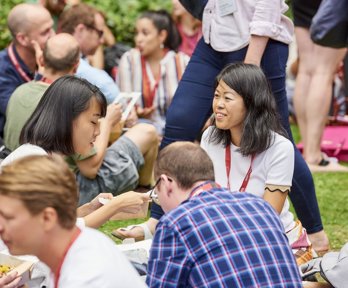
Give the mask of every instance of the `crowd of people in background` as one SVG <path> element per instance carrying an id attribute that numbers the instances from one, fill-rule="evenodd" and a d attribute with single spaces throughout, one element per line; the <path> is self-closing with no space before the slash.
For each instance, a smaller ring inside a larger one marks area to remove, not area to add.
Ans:
<path id="1" fill-rule="evenodd" d="M 12 255 L 34 255 L 44 278 L 27 284 L 31 287 L 194 287 L 303 287 L 299 266 L 329 251 L 330 243 L 323 226 L 311 171 L 334 171 L 347 172 L 348 168 L 339 164 L 320 150 L 321 139 L 331 104 L 335 75 L 347 54 L 347 48 L 336 49 L 317 45 L 310 39 L 309 30 L 312 20 L 322 1 L 292 1 L 293 21 L 284 14 L 288 8 L 284 0 L 234 1 L 204 0 L 200 1 L 172 0 L 172 12 L 164 10 L 148 10 L 139 15 L 134 25 L 134 47 L 121 46 L 106 24 L 105 12 L 79 1 L 46 0 L 36 4 L 22 3 L 12 8 L 6 21 L 13 40 L 0 54 L 0 135 L 1 139 L 0 210 L 0 250 L 7 248 Z M 113 242 L 96 229 L 117 213 L 137 214 L 146 202 L 151 202 L 151 216 L 143 223 L 113 230 L 112 235 L 120 239 L 152 240 L 145 283 Z M 293 97 L 294 109 L 303 144 L 303 154 L 296 148 L 290 128 L 286 81 L 289 46 L 295 36 L 297 41 L 295 62 L 291 69 L 296 75 Z M 125 120 L 122 115 L 121 94 L 137 91 L 141 95 Z M 0 278 L 0 287 L 17 287 L 21 280 L 14 272 Z M 292 202 L 298 219 L 289 210 L 289 198 Z M 116 140 L 110 137 L 116 127 L 120 131 Z M 104 54 L 105 48 L 118 53 Z M 104 206 L 99 199 L 109 201 Z"/>

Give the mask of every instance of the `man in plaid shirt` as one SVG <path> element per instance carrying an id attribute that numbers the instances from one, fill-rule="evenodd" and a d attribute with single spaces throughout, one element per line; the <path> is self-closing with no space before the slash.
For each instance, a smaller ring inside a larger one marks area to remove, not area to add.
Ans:
<path id="1" fill-rule="evenodd" d="M 148 273 L 146 281 L 149 287 L 302 287 L 299 271 L 278 215 L 269 204 L 262 199 L 247 193 L 232 193 L 226 189 L 219 187 L 214 181 L 213 165 L 207 154 L 197 145 L 187 142 L 176 142 L 163 149 L 160 153 L 155 166 L 155 175 L 158 179 L 152 194 L 153 199 L 159 202 L 166 214 L 161 218 L 157 226 L 150 254 Z"/>

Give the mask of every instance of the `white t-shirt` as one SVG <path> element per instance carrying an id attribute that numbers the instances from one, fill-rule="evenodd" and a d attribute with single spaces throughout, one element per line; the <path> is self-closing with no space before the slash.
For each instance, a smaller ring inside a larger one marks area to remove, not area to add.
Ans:
<path id="1" fill-rule="evenodd" d="M 210 44 L 214 50 L 222 52 L 231 52 L 236 51 L 248 45 L 251 35 L 264 36 L 288 44 L 292 42 L 294 26 L 291 20 L 283 14 L 289 9 L 284 0 L 233 0 L 228 1 L 214 0 L 209 0 L 204 8 L 202 21 L 203 25 L 203 34 L 205 43 Z"/>
<path id="2" fill-rule="evenodd" d="M 11 153 L 2 161 L 0 167 L 5 166 L 11 163 L 16 160 L 27 156 L 40 155 L 48 155 L 48 153 L 42 148 L 36 145 L 34 145 L 27 143 L 29 144 L 24 144 L 20 146 Z"/>
<path id="3" fill-rule="evenodd" d="M 96 230 L 86 227 L 82 231 L 69 250 L 64 260 L 61 270 L 58 285 L 59 288 L 81 288 L 92 287 L 115 288 L 119 287 L 128 288 L 146 287 L 146 285 L 132 266 L 125 256 L 107 236 Z M 50 287 L 55 287 L 51 284 L 54 283 L 54 277 L 52 277 Z"/>
<path id="4" fill-rule="evenodd" d="M 292 182 L 294 167 L 294 148 L 290 140 L 274 132 L 275 136 L 273 144 L 265 151 L 257 155 L 254 159 L 252 167 L 252 172 L 247 186 L 246 191 L 260 197 L 263 197 L 266 184 L 273 185 L 291 186 Z M 209 127 L 204 133 L 202 137 L 201 146 L 209 155 L 213 162 L 216 182 L 227 188 L 227 175 L 225 161 L 225 147 L 221 144 L 218 145 L 208 142 L 208 137 L 213 127 Z M 249 168 L 251 163 L 251 156 L 245 157 L 237 151 L 239 148 L 231 144 L 231 167 L 229 179 L 231 191 L 239 191 L 240 187 Z M 294 218 L 292 214 L 289 210 L 289 203 L 287 198 L 280 216 L 280 217 L 286 232 L 294 227 Z"/>

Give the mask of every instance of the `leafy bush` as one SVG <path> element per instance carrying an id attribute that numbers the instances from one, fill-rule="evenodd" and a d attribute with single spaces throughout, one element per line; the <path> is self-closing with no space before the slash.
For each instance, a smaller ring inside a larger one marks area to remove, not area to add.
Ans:
<path id="1" fill-rule="evenodd" d="M 91 4 L 105 13 L 107 17 L 107 24 L 111 29 L 116 37 L 117 41 L 133 45 L 133 40 L 135 20 L 142 11 L 153 9 L 171 9 L 171 0 L 98 0 L 87 0 L 83 2 Z M 7 16 L 10 10 L 16 5 L 23 2 L 23 0 L 0 0 L 0 49 L 6 47 L 11 40 L 10 34 L 7 28 Z"/>
<path id="2" fill-rule="evenodd" d="M 24 1 L 20 0 L 0 0 L 0 49 L 2 49 L 8 45 L 8 44 L 11 40 L 11 36 L 9 31 L 7 28 L 7 16 L 10 10 L 16 5 Z"/>
<path id="3" fill-rule="evenodd" d="M 161 9 L 161 8 L 169 10 L 171 9 L 171 0 L 86 0 L 85 2 L 90 4 L 96 7 L 105 13 L 107 17 L 107 24 L 111 29 L 116 37 L 117 41 L 132 45 L 133 43 L 134 28 L 136 19 L 141 12 L 150 9 Z M 8 14 L 12 7 L 19 3 L 23 2 L 23 0 L 0 0 L 0 49 L 6 47 L 11 40 L 11 37 L 6 24 Z M 292 17 L 291 8 L 286 15 Z M 290 0 L 285 1 L 290 4 Z M 34 2 L 33 0 L 26 1 Z"/>
<path id="4" fill-rule="evenodd" d="M 171 0 L 105 0 L 100 1 L 96 0 L 88 0 L 85 2 L 89 3 L 98 8 L 106 14 L 107 18 L 107 24 L 111 29 L 116 37 L 117 41 L 125 43 L 132 45 L 133 43 L 135 22 L 140 13 L 143 11 L 151 9 L 164 9 L 171 10 Z"/>

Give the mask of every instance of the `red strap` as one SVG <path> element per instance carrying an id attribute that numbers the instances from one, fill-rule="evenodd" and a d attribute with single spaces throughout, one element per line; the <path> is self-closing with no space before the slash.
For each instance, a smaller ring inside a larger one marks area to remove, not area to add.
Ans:
<path id="1" fill-rule="evenodd" d="M 192 189 L 192 190 L 188 198 L 190 198 L 196 196 L 200 194 L 204 191 L 208 191 L 214 188 L 219 188 L 220 186 L 216 183 L 211 181 L 207 181 L 203 183 Z"/>
<path id="2" fill-rule="evenodd" d="M 144 57 L 141 57 L 142 72 L 143 80 L 143 88 L 142 90 L 144 102 L 144 107 L 149 108 L 153 106 L 154 99 L 156 94 L 161 76 L 161 70 L 158 77 L 155 81 L 155 84 L 152 90 L 149 77 L 147 72 L 146 65 Z"/>
<path id="3" fill-rule="evenodd" d="M 230 179 L 231 161 L 231 151 L 230 144 L 228 144 L 225 149 L 225 163 L 227 179 L 227 185 L 230 190 Z M 239 189 L 240 192 L 245 192 L 252 172 L 252 166 L 255 156 L 256 155 L 252 155 L 251 158 L 251 160 L 249 168 Z"/>
<path id="4" fill-rule="evenodd" d="M 53 81 L 45 77 L 43 77 L 38 81 L 40 81 L 47 84 L 52 84 L 53 82 Z"/>
<path id="5" fill-rule="evenodd" d="M 8 51 L 9 57 L 12 63 L 17 71 L 26 82 L 28 82 L 32 81 L 32 78 L 23 70 L 18 61 L 15 55 L 13 48 L 13 44 L 12 42 L 8 49 Z"/>
<path id="6" fill-rule="evenodd" d="M 55 280 L 54 287 L 57 288 L 58 288 L 58 284 L 60 276 L 61 269 L 65 259 L 67 253 L 71 247 L 78 237 L 80 235 L 81 231 L 78 227 L 75 228 L 78 230 L 76 230 L 71 239 L 63 254 L 63 256 L 60 262 L 56 272 L 55 275 Z"/>

